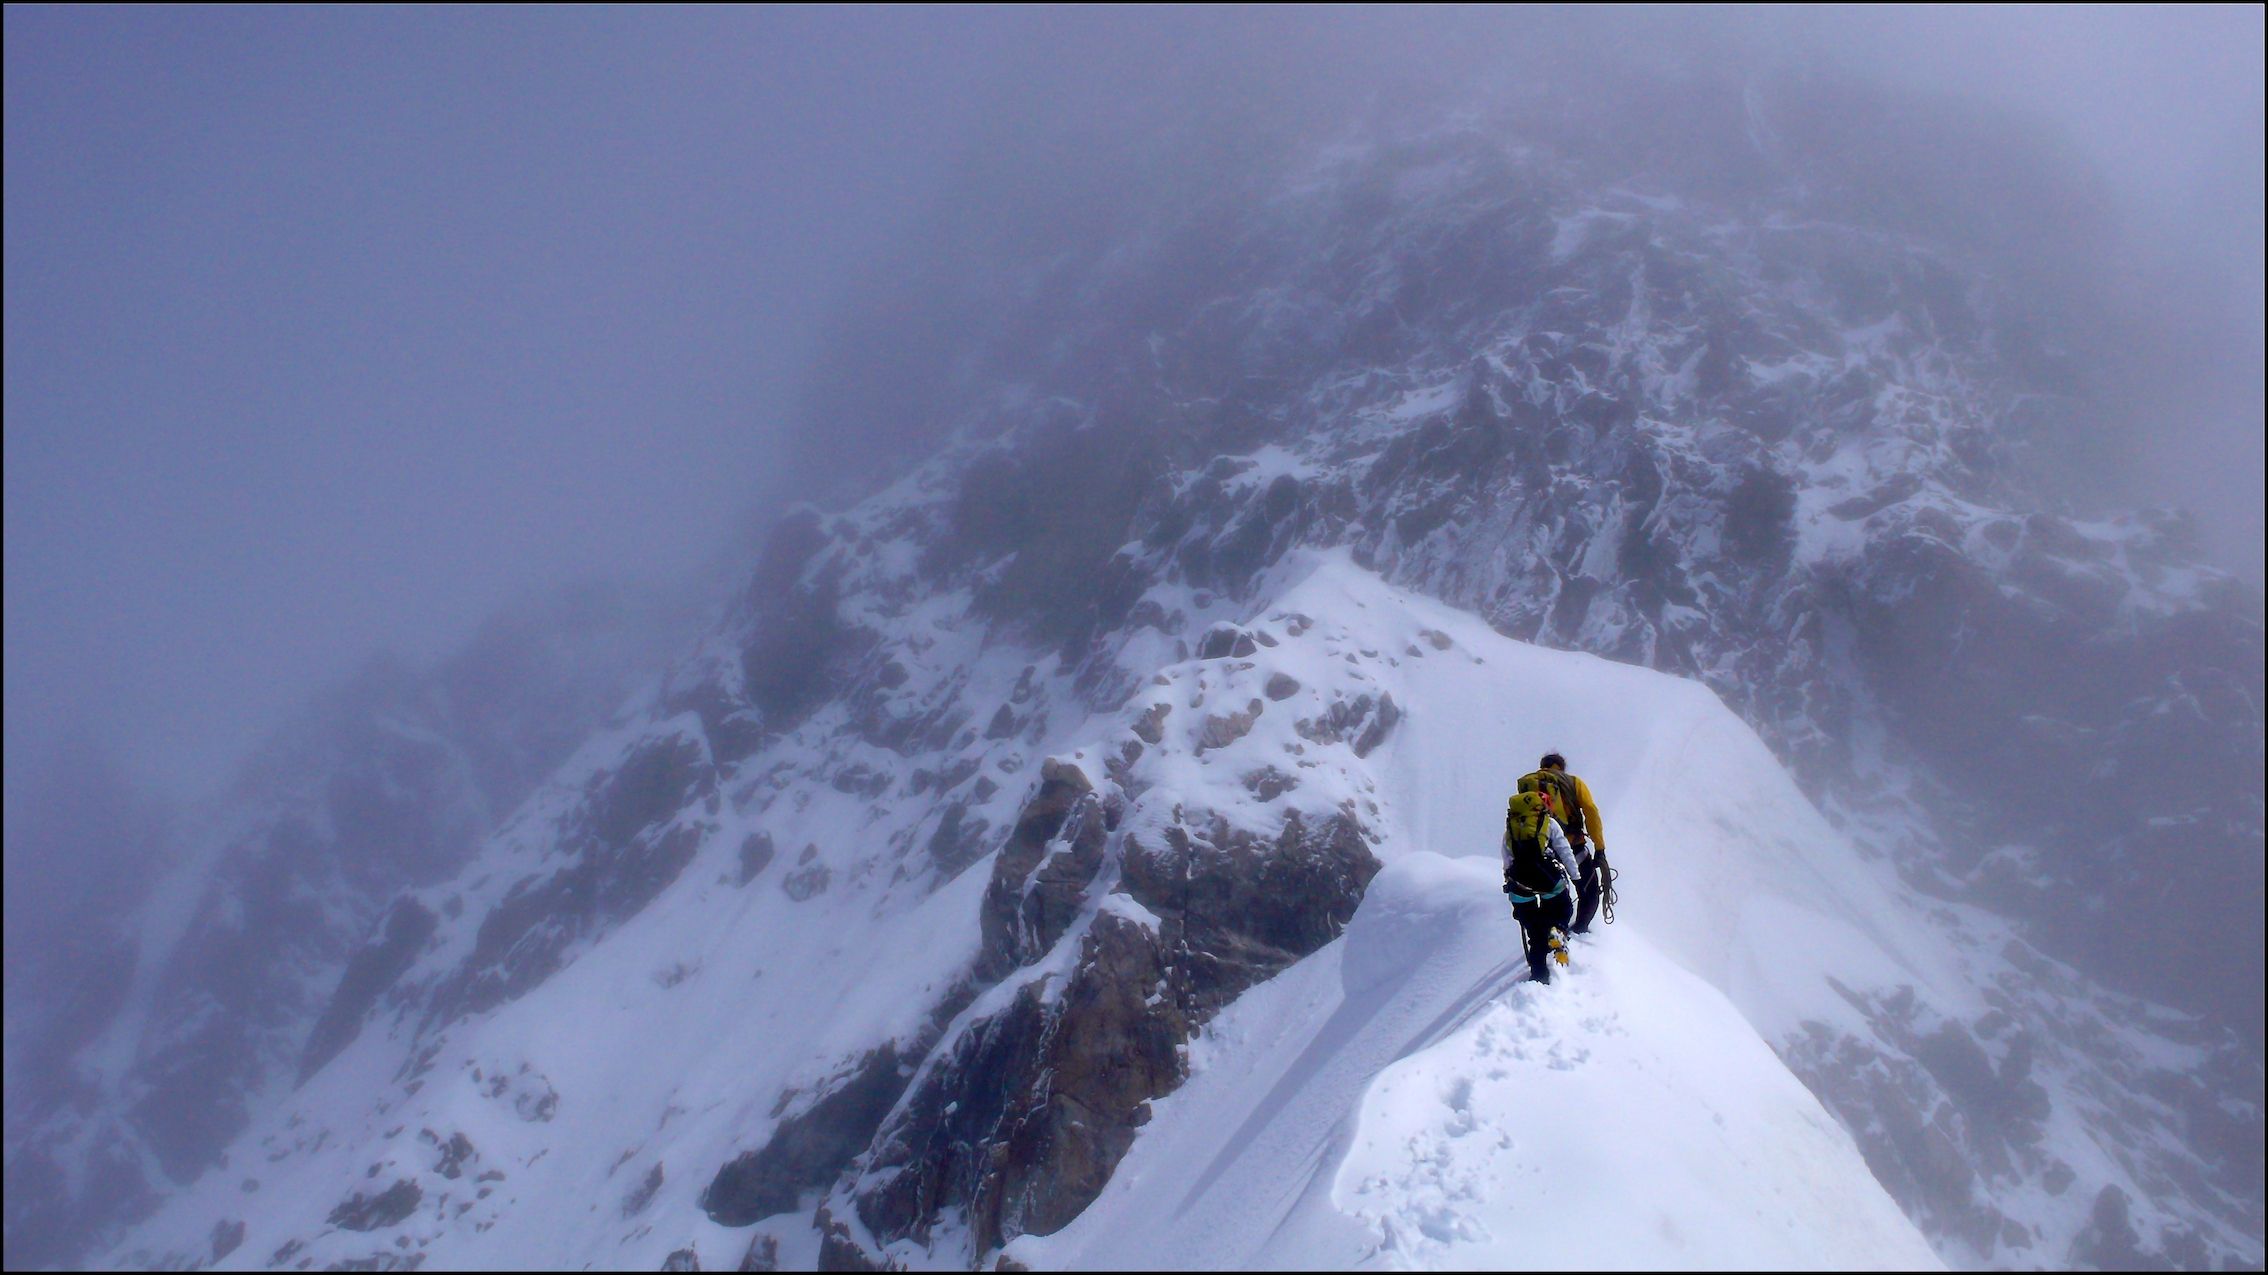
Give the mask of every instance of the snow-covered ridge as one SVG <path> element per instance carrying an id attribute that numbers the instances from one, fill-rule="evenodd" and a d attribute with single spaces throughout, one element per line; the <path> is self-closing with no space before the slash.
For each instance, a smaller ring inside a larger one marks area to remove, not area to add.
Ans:
<path id="1" fill-rule="evenodd" d="M 2022 1087 L 2012 1050 L 2029 1035 L 2032 1075 L 2065 1080 L 2053 1015 L 1993 1017 L 1994 992 L 2033 976 L 2001 959 L 2004 926 L 1921 903 L 1820 819 L 1755 735 L 1696 683 L 1504 639 L 1472 616 L 1391 588 L 1338 554 L 1287 561 L 1243 624 L 1217 625 L 1110 708 L 998 734 L 953 789 L 1001 774 L 992 848 L 957 872 L 936 871 L 934 778 L 895 801 L 929 763 L 917 751 L 884 773 L 861 747 L 833 752 L 820 717 L 736 764 L 699 752 L 715 783 L 670 785 L 683 799 L 628 837 L 651 847 L 690 827 L 683 865 L 632 915 L 571 937 L 554 972 L 491 1007 L 445 1000 L 521 882 L 612 849 L 550 850 L 632 760 L 700 726 L 678 715 L 589 751 L 453 884 L 430 893 L 439 931 L 354 1043 L 113 1256 L 121 1265 L 207 1260 L 228 1268 L 422 1260 L 440 1266 L 654 1267 L 684 1249 L 710 1267 L 766 1252 L 788 1265 L 861 1252 L 918 1266 L 987 1262 L 995 1242 L 1034 1266 L 1141 1253 L 1196 1266 L 1289 1260 L 1486 1264 L 1544 1208 L 1629 1217 L 1627 1260 L 1719 1265 L 1769 1251 L 1800 1265 L 1907 1265 L 1930 1258 L 1915 1222 L 1956 1262 L 2011 1249 L 2060 1263 L 2087 1232 L 2101 1187 L 2135 1198 L 2177 1148 L 2117 1146 L 2083 1103 L 2020 1120 L 2010 1178 L 1972 1201 L 1998 1218 L 1990 1249 L 1967 1249 L 1921 1201 L 1884 1192 L 1902 1151 L 1865 1127 L 1902 1109 L 1814 1053 L 1812 1041 L 1895 1068 L 1925 1101 L 1960 1104 L 1896 1033 L 1915 1019 L 1976 1026 L 1987 1073 Z M 1161 1031 L 1157 1092 L 1139 1095 L 1125 1145 L 1086 1146 L 1060 1129 L 1032 1152 L 1059 1169 L 1073 1144 L 1099 1197 L 997 1194 L 998 1173 L 958 1179 L 917 1154 L 969 1102 L 1046 1105 L 1084 1059 L 1075 1052 L 1037 1089 L 1014 1067 L 957 1078 L 956 1067 L 1016 1034 L 1019 1012 L 1059 1026 Z M 1513 936 L 1490 870 L 1503 790 L 1542 746 L 1564 748 L 1600 794 L 1624 885 L 1623 920 L 1579 951 L 1576 977 L 1550 990 L 1511 987 Z M 1239 847 L 1267 874 L 1351 854 L 1374 862 L 1316 937 L 1243 929 L 1283 950 L 1196 948 L 1205 909 L 1169 885 Z M 1574 1113 L 1542 1124 L 1515 1109 L 1557 1079 L 1571 1104 L 1608 1076 L 1655 1138 L 1646 1170 L 1609 1171 L 1601 1126 Z M 982 704 L 1065 696 L 1008 645 L 985 644 L 957 673 Z M 1728 1157 L 1749 1160 L 1756 1207 L 1700 1213 L 1701 1192 Z M 1488 1190 L 1547 1166 L 1575 1166 L 1534 1196 Z M 2246 1238 L 2189 1214 L 2204 1243 L 2242 1255 Z M 786 1192 L 779 1209 L 715 1220 L 766 1189 Z M 835 1164 L 814 1148 L 844 1124 L 862 1127 Z M 1341 817 L 1358 841 L 1284 838 Z M 1694 1108 L 1704 1078 L 1748 1080 Z M 2162 1052 L 2148 1065 L 2175 1074 L 2197 1060 Z M 771 1151 L 793 1129 L 808 1165 Z M 1096 994 L 1119 1006 L 1100 1018 L 1079 1002 Z"/>

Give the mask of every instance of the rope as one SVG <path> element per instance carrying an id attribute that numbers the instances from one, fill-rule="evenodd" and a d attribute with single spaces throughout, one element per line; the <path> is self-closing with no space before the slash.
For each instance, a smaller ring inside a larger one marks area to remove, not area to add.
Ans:
<path id="1" fill-rule="evenodd" d="M 1605 923 L 1611 925 L 1615 919 L 1615 906 L 1618 901 L 1614 883 L 1620 872 L 1602 857 L 1602 901 L 1601 914 Z"/>

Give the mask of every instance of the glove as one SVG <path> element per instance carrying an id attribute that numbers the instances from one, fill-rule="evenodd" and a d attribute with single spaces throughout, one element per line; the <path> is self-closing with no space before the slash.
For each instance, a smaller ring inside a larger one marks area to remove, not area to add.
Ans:
<path id="1" fill-rule="evenodd" d="M 1508 874 L 1503 880 L 1502 889 L 1505 894 L 1510 895 L 1515 893 L 1514 886 L 1511 878 Z"/>

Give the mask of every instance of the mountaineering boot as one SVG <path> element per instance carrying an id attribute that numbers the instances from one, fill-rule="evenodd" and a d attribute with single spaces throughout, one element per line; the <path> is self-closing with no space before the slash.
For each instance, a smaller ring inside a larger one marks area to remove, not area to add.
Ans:
<path id="1" fill-rule="evenodd" d="M 1562 931 L 1554 926 L 1547 941 L 1550 950 L 1551 958 L 1563 967 L 1568 965 L 1570 958 Z"/>

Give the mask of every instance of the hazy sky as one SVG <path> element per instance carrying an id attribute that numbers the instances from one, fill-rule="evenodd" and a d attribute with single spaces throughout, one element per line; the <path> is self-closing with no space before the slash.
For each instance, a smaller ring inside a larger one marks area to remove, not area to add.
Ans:
<path id="1" fill-rule="evenodd" d="M 968 136 L 991 112 L 1079 99 L 1078 86 L 1138 80 L 1151 60 L 1197 44 L 1244 41 L 1250 58 L 1313 54 L 1316 27 L 1368 58 L 1486 57 L 1486 20 L 1469 14 L 820 10 L 54 10 L 9 6 L 5 18 L 5 712 L 8 755 L 74 727 L 116 744 L 139 774 L 179 787 L 201 783 L 318 684 L 381 648 L 432 654 L 460 639 L 501 601 L 577 577 L 681 579 L 707 563 L 759 495 L 798 374 L 839 289 L 919 218 Z M 2145 276 L 2182 282 L 2175 326 L 2194 331 L 2196 402 L 2169 404 L 2163 471 L 2136 476 L 2137 497 L 2202 496 L 2220 556 L 2259 579 L 2261 10 L 1735 12 L 1678 17 L 2031 111 L 2064 126 L 2104 170 L 2147 248 Z"/>
<path id="2" fill-rule="evenodd" d="M 675 577 L 715 550 L 763 477 L 768 431 L 838 271 L 892 233 L 943 165 L 978 65 L 933 54 L 950 15 L 780 12 L 23 10 L 6 10 L 6 722 L 8 746 L 76 718 L 121 741 L 140 765 L 194 780 L 327 677 L 381 646 L 430 652 L 460 638 L 501 599 L 575 576 Z"/>

